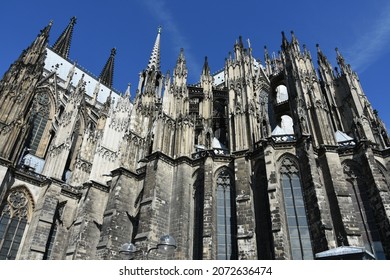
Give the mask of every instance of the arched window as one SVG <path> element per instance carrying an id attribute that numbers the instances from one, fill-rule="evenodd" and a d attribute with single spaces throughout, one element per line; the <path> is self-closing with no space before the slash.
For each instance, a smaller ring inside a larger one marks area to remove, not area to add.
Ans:
<path id="1" fill-rule="evenodd" d="M 232 190 L 231 179 L 229 174 L 226 170 L 222 170 L 219 174 L 217 178 L 217 183 L 216 192 L 217 196 L 216 200 L 217 220 L 217 259 L 226 260 L 233 259 L 233 232 L 232 228 L 233 224 L 233 209 Z"/>
<path id="2" fill-rule="evenodd" d="M 288 93 L 287 87 L 283 85 L 279 85 L 276 89 L 276 100 L 277 104 L 279 104 L 288 101 L 289 98 Z"/>
<path id="3" fill-rule="evenodd" d="M 281 173 L 281 184 L 283 193 L 285 210 L 287 221 L 288 234 L 290 242 L 291 252 L 291 258 L 295 260 L 304 259 L 313 259 L 313 255 L 306 211 L 304 203 L 303 194 L 299 176 L 299 171 L 295 163 L 290 158 L 284 158 L 280 171 Z"/>
<path id="4" fill-rule="evenodd" d="M 16 258 L 26 226 L 28 222 L 33 209 L 33 203 L 27 190 L 23 187 L 19 187 L 14 189 L 9 193 L 1 207 L 0 226 L 0 259 L 5 260 L 7 259 L 12 260 Z"/>
<path id="5" fill-rule="evenodd" d="M 30 153 L 38 156 L 43 157 L 47 147 L 49 140 L 45 138 L 50 137 L 48 131 L 47 125 L 50 117 L 50 102 L 49 95 L 46 91 L 42 91 L 37 93 L 34 102 L 35 110 L 34 114 L 32 118 L 31 130 L 29 136 L 28 145 L 30 149 Z"/>

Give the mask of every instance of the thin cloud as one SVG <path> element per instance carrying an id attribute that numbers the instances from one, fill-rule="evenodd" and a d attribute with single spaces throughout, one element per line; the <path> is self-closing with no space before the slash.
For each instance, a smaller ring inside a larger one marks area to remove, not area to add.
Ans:
<path id="1" fill-rule="evenodd" d="M 348 61 L 349 60 L 353 68 L 354 69 L 362 72 L 366 69 L 375 61 L 388 51 L 388 46 L 390 42 L 390 17 L 388 16 L 390 13 L 390 5 L 389 5 L 383 9 L 381 14 L 373 23 L 369 29 L 365 33 L 358 37 L 356 43 L 346 52 L 349 57 Z"/>
<path id="2" fill-rule="evenodd" d="M 178 27 L 169 9 L 166 4 L 164 0 L 144 0 L 140 1 L 159 22 L 161 22 L 163 34 L 164 30 L 168 30 L 169 34 L 173 41 L 173 52 L 179 55 L 180 48 L 183 48 L 187 63 L 187 66 L 189 70 L 189 75 L 192 77 L 196 77 L 200 76 L 201 68 L 194 58 L 190 50 L 189 44 L 187 43 L 187 39 L 183 36 Z"/>

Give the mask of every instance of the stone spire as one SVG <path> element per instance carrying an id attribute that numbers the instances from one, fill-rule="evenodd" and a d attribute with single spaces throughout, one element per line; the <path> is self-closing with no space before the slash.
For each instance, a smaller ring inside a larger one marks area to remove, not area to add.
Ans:
<path id="1" fill-rule="evenodd" d="M 210 68 L 208 62 L 208 58 L 206 55 L 202 71 L 202 75 L 210 75 Z"/>
<path id="2" fill-rule="evenodd" d="M 76 17 L 72 17 L 67 27 L 60 36 L 55 43 L 52 48 L 55 52 L 65 58 L 68 58 L 69 54 L 70 46 L 73 32 L 74 26 L 76 23 Z"/>
<path id="3" fill-rule="evenodd" d="M 53 23 L 53 21 L 50 21 L 48 25 L 42 30 L 41 29 L 40 33 L 34 41 L 27 50 L 23 52 L 21 56 L 23 61 L 27 64 L 28 63 L 32 64 L 36 63 L 39 58 L 43 58 L 46 54 L 46 46 L 47 48 L 49 34 Z"/>
<path id="4" fill-rule="evenodd" d="M 113 82 L 114 64 L 114 60 L 116 53 L 116 48 L 113 48 L 111 51 L 110 57 L 108 59 L 99 77 L 100 82 L 110 88 L 113 86 Z"/>
<path id="5" fill-rule="evenodd" d="M 153 70 L 160 70 L 160 44 L 161 30 L 162 30 L 161 26 L 159 27 L 158 28 L 158 32 L 153 49 L 151 54 L 147 68 L 148 71 Z"/>
<path id="6" fill-rule="evenodd" d="M 131 94 L 131 85 L 129 82 L 128 85 L 124 95 L 126 98 L 130 98 Z"/>
<path id="7" fill-rule="evenodd" d="M 289 44 L 284 32 L 284 31 L 281 32 L 282 36 L 282 44 L 281 46 L 282 50 L 287 50 L 287 49 L 289 46 Z"/>
<path id="8" fill-rule="evenodd" d="M 349 68 L 347 64 L 346 65 L 345 61 L 344 57 L 343 57 L 338 49 L 338 48 L 335 49 L 336 53 L 336 59 L 339 66 L 343 74 L 347 73 Z"/>
<path id="9" fill-rule="evenodd" d="M 319 44 L 316 44 L 317 51 L 318 63 L 318 64 L 322 65 L 322 64 L 326 65 L 330 65 L 330 64 L 327 58 L 323 53 L 320 48 Z"/>

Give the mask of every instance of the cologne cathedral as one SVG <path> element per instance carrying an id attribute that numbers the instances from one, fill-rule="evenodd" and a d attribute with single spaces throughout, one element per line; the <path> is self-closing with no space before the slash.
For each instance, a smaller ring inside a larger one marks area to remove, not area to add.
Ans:
<path id="1" fill-rule="evenodd" d="M 336 48 L 337 67 L 333 68 L 318 44 L 315 58 L 299 43 L 293 32 L 288 37 L 282 32 L 281 49 L 275 53 L 264 49 L 264 60 L 253 58 L 251 44 L 238 37 L 224 63 L 223 70 L 212 74 L 206 57 L 198 84 L 188 84 L 185 50 L 178 50 L 177 62 L 173 70 L 163 73 L 160 67 L 160 42 L 162 34 L 159 28 L 149 59 L 145 58 L 145 69 L 141 71 L 134 98 L 130 98 L 130 85 L 124 94 L 113 89 L 113 78 L 116 49 L 112 50 L 99 76 L 91 74 L 68 57 L 76 21 L 73 17 L 54 44 L 49 44 L 50 22 L 20 55 L 4 74 L 0 82 L 0 259 L 17 260 L 98 260 L 121 259 L 123 244 L 131 244 L 135 258 L 191 260 L 196 259 L 210 260 L 225 259 L 251 260 L 259 259 L 293 260 L 302 259 L 390 259 L 390 139 L 384 124 L 370 104 L 355 73 Z M 161 245 L 160 236 L 168 236 L 175 241 L 174 251 L 167 254 L 155 249 Z"/>

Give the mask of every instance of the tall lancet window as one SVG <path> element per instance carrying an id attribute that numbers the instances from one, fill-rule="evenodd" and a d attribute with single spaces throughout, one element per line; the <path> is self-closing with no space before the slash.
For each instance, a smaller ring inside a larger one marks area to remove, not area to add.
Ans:
<path id="1" fill-rule="evenodd" d="M 49 120 L 50 104 L 49 96 L 47 92 L 43 91 L 37 94 L 35 100 L 34 99 L 35 111 L 32 120 L 32 126 L 31 131 L 29 137 L 29 142 L 28 144 L 30 149 L 30 153 L 38 156 L 43 157 L 46 150 L 48 139 L 49 135 L 47 125 Z"/>
<path id="2" fill-rule="evenodd" d="M 12 260 L 16 258 L 22 239 L 24 232 L 33 208 L 33 203 L 31 197 L 28 192 L 24 187 L 17 187 L 8 194 L 5 201 L 1 206 L 0 225 L 0 260 Z"/>
<path id="3" fill-rule="evenodd" d="M 224 260 L 233 259 L 233 248 L 234 250 L 233 241 L 233 214 L 232 216 L 233 210 L 232 189 L 231 180 L 229 173 L 226 170 L 222 170 L 219 174 L 217 178 L 217 190 L 216 188 L 217 198 L 216 202 L 217 210 L 217 259 Z"/>
<path id="4" fill-rule="evenodd" d="M 308 224 L 306 211 L 304 203 L 303 194 L 299 175 L 299 171 L 296 164 L 290 158 L 285 158 L 282 163 L 282 166 L 280 170 L 281 174 L 281 184 L 283 193 L 285 210 L 287 221 L 288 234 L 290 242 L 291 252 L 291 258 L 295 260 L 304 259 L 313 259 L 313 255 Z"/>

